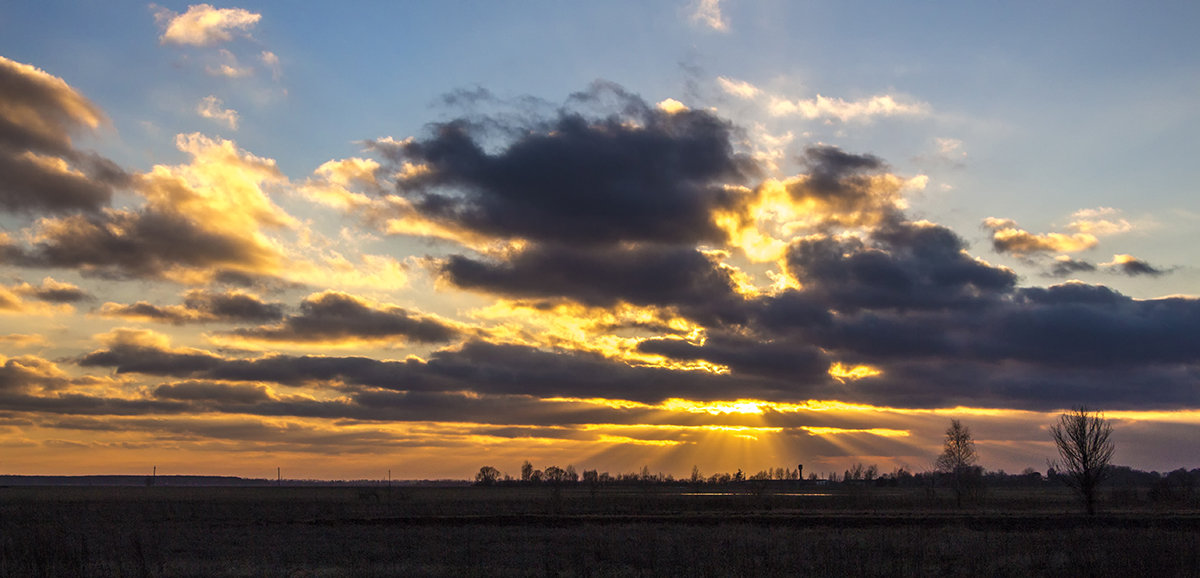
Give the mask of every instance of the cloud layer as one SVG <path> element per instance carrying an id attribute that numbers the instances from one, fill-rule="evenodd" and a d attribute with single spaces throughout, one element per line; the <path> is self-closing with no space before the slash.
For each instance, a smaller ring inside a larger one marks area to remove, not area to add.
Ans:
<path id="1" fill-rule="evenodd" d="M 1135 227 L 1111 207 L 1079 211 L 1050 233 L 1032 233 L 1005 217 L 984 220 L 990 246 L 972 247 L 958 231 L 917 216 L 906 198 L 929 182 L 925 175 L 903 175 L 877 155 L 819 143 L 771 145 L 788 152 L 792 175 L 757 154 L 752 135 L 719 112 L 665 98 L 655 105 L 613 83 L 598 82 L 556 104 L 510 110 L 484 90 L 457 92 L 444 100 L 453 112 L 410 137 L 367 139 L 357 156 L 328 160 L 295 181 L 275 162 L 226 139 L 186 132 L 173 140 L 182 160 L 136 172 L 76 147 L 74 139 L 106 124 L 105 113 L 62 80 L 28 65 L 0 58 L 0 170 L 0 208 L 12 226 L 0 234 L 0 314 L 14 323 L 0 339 L 0 425 L 22 419 L 50 430 L 105 431 L 286 446 L 296 451 L 368 450 L 372 445 L 505 443 L 535 437 L 547 444 L 666 446 L 701 444 L 702 433 L 737 427 L 743 439 L 773 435 L 807 451 L 844 452 L 823 436 L 852 436 L 867 450 L 922 453 L 900 440 L 956 407 L 1026 416 L 1086 403 L 1112 410 L 1157 411 L 1200 407 L 1200 300 L 1188 297 L 1134 299 L 1104 285 L 1071 281 L 1039 287 L 981 254 L 1031 264 L 1058 278 L 1111 272 L 1150 280 L 1175 270 L 1124 253 L 1098 265 L 1084 254 Z M 724 93 L 778 115 L 840 123 L 929 114 L 928 105 L 885 94 L 860 100 L 783 98 L 748 83 L 721 78 Z M 182 14 L 159 10 L 163 44 L 213 46 L 247 34 L 262 18 L 248 10 L 195 5 Z M 235 131 L 242 116 L 205 91 L 188 111 Z M 716 30 L 728 27 L 716 1 L 698 4 L 697 21 Z M 247 76 L 231 52 L 214 72 L 229 82 Z M 258 60 L 278 77 L 279 56 L 264 50 Z M 948 155 L 962 143 L 940 142 Z"/>

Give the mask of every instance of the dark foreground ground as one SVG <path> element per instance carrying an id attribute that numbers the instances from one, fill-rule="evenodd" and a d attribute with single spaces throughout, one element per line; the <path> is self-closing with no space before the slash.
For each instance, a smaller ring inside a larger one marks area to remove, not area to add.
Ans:
<path id="1" fill-rule="evenodd" d="M 959 509 L 949 496 L 920 489 L 859 488 L 807 491 L 757 490 L 731 494 L 693 495 L 690 488 L 403 488 L 350 488 L 0 487 L 0 576 L 661 576 L 884 575 L 1038 576 L 1200 575 L 1200 512 L 1151 504 L 1124 493 L 1119 503 L 1110 499 L 1094 519 L 1077 514 L 1072 495 L 1061 489 L 999 489 Z"/>

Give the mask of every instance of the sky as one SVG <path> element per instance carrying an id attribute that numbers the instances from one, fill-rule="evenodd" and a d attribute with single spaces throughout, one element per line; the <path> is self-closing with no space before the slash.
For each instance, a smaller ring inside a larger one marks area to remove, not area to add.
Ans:
<path id="1" fill-rule="evenodd" d="M 353 2 L 301 9 L 289 1 L 209 4 L 53 1 L 0 4 L 0 474 L 206 474 L 317 479 L 468 478 L 486 464 L 516 477 L 522 464 L 689 475 L 797 466 L 821 476 L 860 464 L 930 471 L 952 419 L 969 427 L 988 470 L 1043 470 L 1056 454 L 1047 431 L 1062 411 L 1085 404 L 1114 423 L 1115 463 L 1158 471 L 1200 467 L 1200 236 L 1200 100 L 1200 4 L 1018 2 L 997 4 L 698 0 L 648 2 Z"/>

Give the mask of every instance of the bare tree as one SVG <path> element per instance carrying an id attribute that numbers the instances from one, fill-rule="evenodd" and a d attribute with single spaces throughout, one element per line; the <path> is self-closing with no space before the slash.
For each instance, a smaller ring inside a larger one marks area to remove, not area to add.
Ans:
<path id="1" fill-rule="evenodd" d="M 959 420 L 953 419 L 950 426 L 946 431 L 946 437 L 944 441 L 943 452 L 935 461 L 936 470 L 950 475 L 956 499 L 956 504 L 961 507 L 963 498 L 966 493 L 974 489 L 981 473 L 976 465 L 978 457 L 973 438 L 969 428 L 961 424 Z"/>
<path id="2" fill-rule="evenodd" d="M 1050 431 L 1062 461 L 1059 468 L 1065 482 L 1080 493 L 1084 501 L 1088 515 L 1095 515 L 1095 489 L 1109 474 L 1108 466 L 1114 451 L 1114 444 L 1111 438 L 1112 426 L 1100 412 L 1091 412 L 1083 405 L 1059 416 L 1058 424 L 1051 426 Z"/>

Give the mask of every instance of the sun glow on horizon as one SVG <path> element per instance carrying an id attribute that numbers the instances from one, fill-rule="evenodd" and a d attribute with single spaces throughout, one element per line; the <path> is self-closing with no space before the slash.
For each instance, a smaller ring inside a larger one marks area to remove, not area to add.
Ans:
<path id="1" fill-rule="evenodd" d="M 800 429 L 812 434 L 821 436 L 828 435 L 855 434 L 862 433 L 884 437 L 908 437 L 912 434 L 909 430 L 905 430 L 886 428 L 865 428 L 851 429 L 832 427 L 800 426 Z"/>

